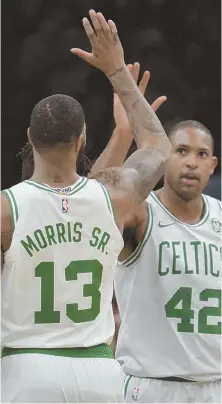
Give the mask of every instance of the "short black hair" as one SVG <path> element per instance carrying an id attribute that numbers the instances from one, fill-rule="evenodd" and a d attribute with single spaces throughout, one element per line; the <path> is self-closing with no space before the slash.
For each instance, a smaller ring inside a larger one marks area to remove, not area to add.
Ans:
<path id="1" fill-rule="evenodd" d="M 35 148 L 48 147 L 52 147 L 61 144 L 70 144 L 74 139 L 79 137 L 82 132 L 85 120 L 84 112 L 82 107 L 78 101 L 69 96 L 61 94 L 56 94 L 43 99 L 35 105 L 31 115 L 30 124 L 30 138 Z"/>
<path id="2" fill-rule="evenodd" d="M 213 136 L 207 127 L 201 123 L 195 120 L 184 120 L 186 121 L 182 121 L 174 125 L 170 130 L 168 134 L 169 139 L 170 138 L 181 129 L 194 128 L 198 129 L 202 131 L 209 136 L 210 136 L 212 143 L 212 151 L 214 151 L 214 140 Z"/>

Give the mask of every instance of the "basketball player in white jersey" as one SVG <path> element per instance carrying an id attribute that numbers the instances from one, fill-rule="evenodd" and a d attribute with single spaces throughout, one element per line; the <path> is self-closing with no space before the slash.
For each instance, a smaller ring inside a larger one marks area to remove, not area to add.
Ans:
<path id="1" fill-rule="evenodd" d="M 85 144 L 85 120 L 82 108 L 76 100 L 64 95 L 54 95 L 40 101 L 33 109 L 28 136 L 33 148 L 35 170 L 32 178 L 5 191 L 2 196 L 2 250 L 3 254 L 2 295 L 2 329 L 3 357 L 1 365 L 1 402 L 123 402 L 123 375 L 121 367 L 112 357 L 112 352 L 109 346 L 114 333 L 114 323 L 111 303 L 113 291 L 113 282 L 117 258 L 123 245 L 121 233 L 127 213 L 143 202 L 164 172 L 164 164 L 170 153 L 170 143 L 156 115 L 138 89 L 125 64 L 123 52 L 114 22 L 106 21 L 102 14 L 90 10 L 91 23 L 84 17 L 83 25 L 92 45 L 92 54 L 76 49 L 72 51 L 105 73 L 126 109 L 139 150 L 130 157 L 121 168 L 114 168 L 103 171 L 94 179 L 79 177 L 74 169 L 79 152 Z"/>
<path id="2" fill-rule="evenodd" d="M 221 201 L 201 194 L 217 164 L 217 159 L 213 155 L 213 139 L 208 129 L 203 125 L 195 121 L 185 121 L 175 126 L 169 134 L 172 146 L 172 152 L 166 166 L 163 188 L 151 193 L 148 199 L 131 214 L 126 221 L 125 228 L 135 229 L 137 248 L 125 261 L 119 264 L 115 282 L 115 292 L 122 322 L 118 338 L 116 355 L 126 374 L 125 383 L 125 394 L 126 402 L 186 403 L 191 402 L 220 402 L 221 396 L 221 318 Z M 120 154 L 124 158 L 127 152 L 126 142 L 116 139 L 112 146 L 112 153 L 115 154 L 115 146 L 121 163 Z M 126 117 L 121 116 L 117 124 L 121 125 Z M 127 138 L 129 147 L 131 143 L 128 128 Z M 119 133 L 123 135 L 123 131 L 118 127 Z M 108 144 L 106 151 L 109 155 Z"/>

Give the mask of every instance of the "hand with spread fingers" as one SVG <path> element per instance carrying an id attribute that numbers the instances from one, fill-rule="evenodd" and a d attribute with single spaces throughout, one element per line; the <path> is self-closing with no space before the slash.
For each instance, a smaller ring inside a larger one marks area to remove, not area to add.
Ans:
<path id="1" fill-rule="evenodd" d="M 114 105 L 113 110 L 115 123 L 117 128 L 123 132 L 132 136 L 128 119 L 127 115 L 118 95 L 114 92 Z M 138 85 L 140 92 L 144 95 L 150 80 L 150 71 L 145 71 Z M 135 82 L 138 83 L 138 79 L 140 71 L 140 65 L 137 61 L 136 63 L 127 66 Z M 152 110 L 157 111 L 162 104 L 167 101 L 167 96 L 160 96 L 151 104 Z"/>
<path id="2" fill-rule="evenodd" d="M 101 70 L 109 77 L 110 76 L 125 65 L 123 48 L 119 39 L 117 29 L 115 23 L 111 20 L 106 21 L 102 13 L 97 13 L 93 10 L 89 10 L 89 15 L 91 19 L 91 23 L 87 18 L 83 18 L 83 25 L 92 47 L 92 52 L 90 53 L 80 49 L 76 48 L 71 49 L 71 52 L 75 54 L 81 58 L 88 63 Z"/>

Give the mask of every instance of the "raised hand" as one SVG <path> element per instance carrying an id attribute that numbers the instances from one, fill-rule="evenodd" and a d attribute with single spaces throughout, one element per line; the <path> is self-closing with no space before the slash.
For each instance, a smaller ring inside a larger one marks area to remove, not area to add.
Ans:
<path id="1" fill-rule="evenodd" d="M 116 122 L 116 127 L 122 131 L 120 132 L 123 132 L 129 135 L 130 133 L 130 127 L 127 115 L 118 95 L 114 92 L 114 105 L 113 109 L 115 124 Z M 148 85 L 150 78 L 150 73 L 149 71 L 145 71 L 138 85 L 140 92 L 144 95 Z M 140 71 L 140 64 L 136 62 L 132 65 L 131 63 L 127 66 L 130 72 L 136 83 L 138 83 L 138 79 Z M 159 96 L 151 105 L 152 109 L 156 112 L 159 108 L 167 99 L 165 96 Z"/>
<path id="2" fill-rule="evenodd" d="M 87 18 L 83 18 L 83 25 L 92 47 L 92 52 L 90 53 L 80 49 L 76 48 L 71 49 L 71 52 L 75 54 L 81 58 L 88 63 L 101 70 L 108 76 L 110 76 L 118 70 L 124 67 L 125 65 L 123 48 L 119 39 L 117 29 L 115 23 L 111 20 L 106 21 L 102 13 L 96 13 L 94 10 L 90 10 L 89 13 L 92 22 L 91 24 Z"/>

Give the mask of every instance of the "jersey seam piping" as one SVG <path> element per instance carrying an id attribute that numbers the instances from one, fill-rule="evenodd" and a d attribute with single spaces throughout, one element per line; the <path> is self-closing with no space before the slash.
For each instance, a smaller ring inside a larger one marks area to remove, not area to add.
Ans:
<path id="1" fill-rule="evenodd" d="M 15 229 L 15 225 L 18 219 L 18 212 L 17 205 L 13 194 L 8 188 L 7 190 L 3 190 L 3 192 L 6 196 L 8 201 L 11 214 L 12 223 L 13 227 L 13 229 Z"/>
<path id="2" fill-rule="evenodd" d="M 151 207 L 151 206 L 148 202 L 147 207 L 149 214 L 148 222 L 146 226 L 146 231 L 145 229 L 144 235 L 141 241 L 138 245 L 134 252 L 132 253 L 130 257 L 129 257 L 124 261 L 118 264 L 125 266 L 126 267 L 128 267 L 136 261 L 141 254 L 145 245 L 146 244 L 148 240 L 152 229 L 153 221 L 153 215 Z"/>
<path id="3" fill-rule="evenodd" d="M 199 222 L 195 224 L 189 224 L 181 221 L 168 210 L 162 203 L 155 194 L 156 193 L 152 192 L 151 195 L 154 200 L 164 211 L 166 213 L 170 216 L 172 220 L 183 225 L 187 226 L 191 228 L 195 228 L 200 226 L 204 224 L 208 218 L 209 216 L 209 205 L 206 197 L 204 196 L 206 195 L 202 195 L 206 207 L 206 211 L 203 217 L 204 218 L 201 218 Z"/>
<path id="4" fill-rule="evenodd" d="M 88 179 L 86 178 L 82 178 L 82 179 L 79 184 L 78 184 L 76 188 L 75 188 L 71 191 L 68 193 L 60 193 L 52 189 L 42 186 L 41 184 L 29 182 L 30 181 L 25 181 L 27 184 L 35 187 L 42 190 L 53 193 L 57 195 L 64 196 L 71 196 L 78 192 L 81 189 L 88 183 Z"/>

